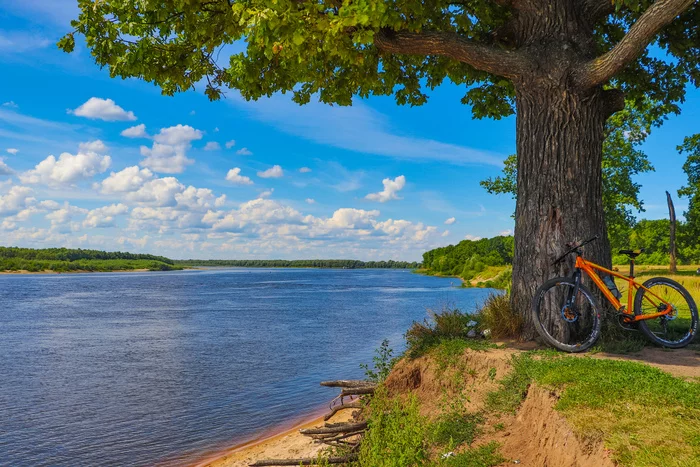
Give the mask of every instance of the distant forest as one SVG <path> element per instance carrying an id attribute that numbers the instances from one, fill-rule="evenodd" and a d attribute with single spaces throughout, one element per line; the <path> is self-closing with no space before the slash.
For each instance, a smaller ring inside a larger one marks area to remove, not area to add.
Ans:
<path id="1" fill-rule="evenodd" d="M 61 248 L 37 249 L 10 247 L 0 247 L 0 271 L 28 271 L 32 272 L 51 271 L 60 272 L 83 271 L 90 271 L 99 272 L 141 269 L 156 270 L 170 270 L 183 269 L 168 258 L 147 254 L 135 254 L 123 252 L 108 252 L 96 250 L 73 249 Z"/>
<path id="2" fill-rule="evenodd" d="M 420 263 L 416 262 L 391 261 L 370 261 L 366 262 L 357 260 L 322 260 L 318 259 L 314 260 L 199 260 L 190 259 L 186 260 L 175 260 L 174 264 L 181 266 L 188 266 L 193 267 L 198 266 L 221 267 L 246 267 L 253 268 L 257 267 L 268 268 L 279 268 L 283 267 L 296 268 L 334 268 L 357 269 L 368 269 L 372 268 L 387 269 L 414 269 L 420 267 Z"/>

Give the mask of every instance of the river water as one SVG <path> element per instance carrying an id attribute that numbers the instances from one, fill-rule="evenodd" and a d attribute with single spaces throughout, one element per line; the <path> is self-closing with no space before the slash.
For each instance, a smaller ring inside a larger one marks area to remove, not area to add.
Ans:
<path id="1" fill-rule="evenodd" d="M 35 275 L 0 275 L 0 466 L 186 465 L 207 454 L 250 439 L 271 426 L 295 420 L 316 410 L 335 396 L 338 390 L 319 387 L 319 380 L 364 377 L 358 364 L 369 362 L 383 338 L 388 338 L 396 352 L 403 350 L 403 334 L 413 320 L 423 320 L 428 308 L 437 309 L 447 305 L 471 311 L 488 296 L 489 290 L 457 288 L 458 280 L 417 275 L 404 270 L 276 269 L 215 269 L 172 272 Z"/>

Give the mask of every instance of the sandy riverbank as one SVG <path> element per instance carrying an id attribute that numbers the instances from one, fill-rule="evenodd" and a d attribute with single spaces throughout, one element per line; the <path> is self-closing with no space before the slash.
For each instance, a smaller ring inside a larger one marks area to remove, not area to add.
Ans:
<path id="1" fill-rule="evenodd" d="M 318 416 L 310 420 L 306 420 L 288 429 L 275 433 L 274 431 L 249 442 L 236 446 L 224 452 L 213 455 L 195 464 L 194 467 L 243 467 L 262 459 L 274 459 L 315 457 L 324 446 L 313 442 L 310 438 L 300 434 L 299 430 L 305 428 L 319 427 L 324 425 L 323 416 Z M 334 423 L 348 421 L 351 417 L 352 410 L 345 410 L 335 415 L 331 421 Z"/>

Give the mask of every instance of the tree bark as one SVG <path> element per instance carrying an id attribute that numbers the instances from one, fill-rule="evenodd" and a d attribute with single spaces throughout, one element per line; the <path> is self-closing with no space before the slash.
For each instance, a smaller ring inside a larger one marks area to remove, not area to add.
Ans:
<path id="1" fill-rule="evenodd" d="M 675 275 L 677 272 L 676 247 L 676 218 L 674 205 L 670 193 L 666 191 L 668 207 L 669 211 L 670 227 L 670 273 Z"/>
<path id="2" fill-rule="evenodd" d="M 558 83 L 530 82 L 516 87 L 518 168 L 515 238 L 515 253 L 513 266 L 512 307 L 524 316 L 523 339 L 528 340 L 536 337 L 532 320 L 531 303 L 536 289 L 545 281 L 553 277 L 569 274 L 572 270 L 574 258 L 555 266 L 551 264 L 564 250 L 567 242 L 584 240 L 598 234 L 599 239 L 585 248 L 585 257 L 604 266 L 611 266 L 610 249 L 606 231 L 602 199 L 602 148 L 605 121 L 610 114 L 608 96 L 601 89 L 582 93 Z"/>

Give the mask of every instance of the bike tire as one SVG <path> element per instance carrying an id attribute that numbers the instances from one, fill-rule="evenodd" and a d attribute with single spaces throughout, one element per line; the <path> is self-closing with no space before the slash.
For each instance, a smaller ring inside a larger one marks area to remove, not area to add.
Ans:
<path id="1" fill-rule="evenodd" d="M 574 353 L 582 352 L 588 349 L 595 344 L 600 335 L 602 324 L 600 309 L 594 297 L 588 289 L 582 284 L 579 285 L 579 293 L 583 295 L 588 301 L 592 309 L 593 315 L 593 327 L 591 335 L 584 343 L 570 344 L 559 341 L 546 330 L 540 318 L 540 308 L 546 293 L 554 287 L 563 285 L 567 287 L 575 287 L 575 283 L 573 279 L 565 277 L 560 277 L 546 281 L 535 293 L 532 304 L 533 321 L 540 336 L 550 345 L 565 352 Z"/>
<path id="2" fill-rule="evenodd" d="M 638 321 L 638 327 L 650 340 L 658 345 L 668 348 L 681 348 L 686 346 L 693 341 L 698 332 L 698 309 L 690 293 L 679 283 L 670 279 L 662 277 L 656 277 L 645 281 L 642 285 L 653 292 L 653 286 L 666 285 L 679 292 L 688 305 L 690 322 L 687 334 L 682 339 L 675 341 L 671 341 L 663 339 L 659 336 L 650 328 L 650 324 L 645 320 Z M 646 291 L 640 287 L 635 295 L 634 310 L 635 316 L 643 315 L 642 305 Z"/>

